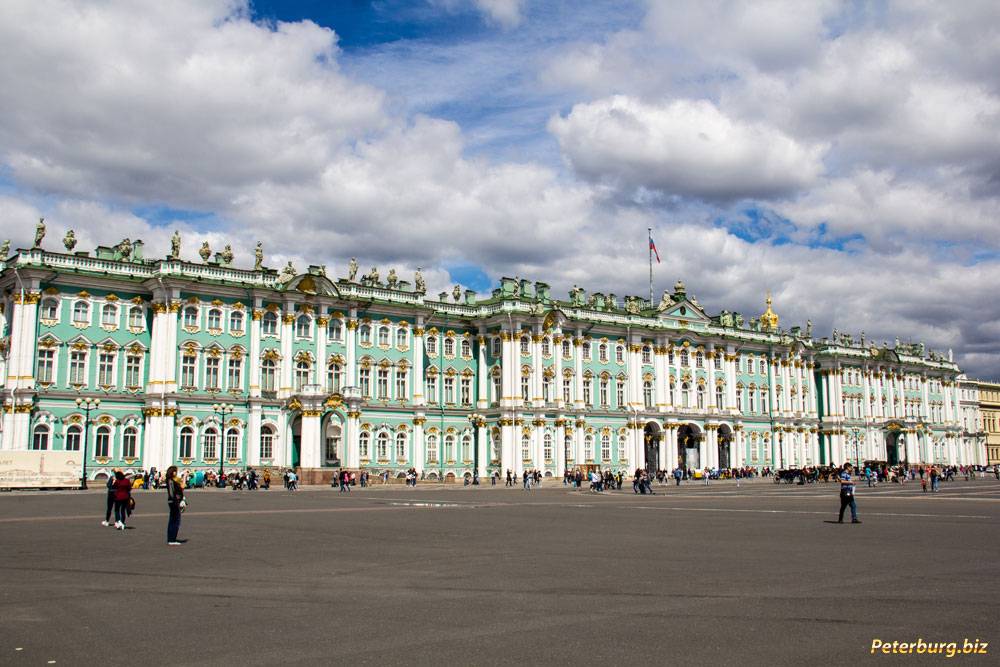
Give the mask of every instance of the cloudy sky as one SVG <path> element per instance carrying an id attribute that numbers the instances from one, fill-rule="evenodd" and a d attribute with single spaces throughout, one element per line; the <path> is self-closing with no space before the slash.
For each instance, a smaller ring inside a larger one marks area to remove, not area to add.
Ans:
<path id="1" fill-rule="evenodd" d="M 45 215 L 53 250 L 67 228 L 75 229 L 82 249 L 141 237 L 152 255 L 165 255 L 174 228 L 184 234 L 183 256 L 194 261 L 201 241 L 233 244 L 238 264 L 251 265 L 253 243 L 263 240 L 270 265 L 323 263 L 340 276 L 349 257 L 406 273 L 422 265 L 433 291 L 457 282 L 485 293 L 502 274 L 545 280 L 562 293 L 573 284 L 621 295 L 647 293 L 646 228 L 651 227 L 663 261 L 654 268 L 657 294 L 680 278 L 712 313 L 724 308 L 757 315 L 770 289 L 784 326 L 812 321 L 819 336 L 835 328 L 891 341 L 896 336 L 948 351 L 974 376 L 1000 376 L 1000 104 L 1000 5 L 996 2 L 807 2 L 491 0 L 340 0 L 335 2 L 214 0 L 6 0 L 0 30 L 0 237 L 29 245 L 37 217 Z"/>

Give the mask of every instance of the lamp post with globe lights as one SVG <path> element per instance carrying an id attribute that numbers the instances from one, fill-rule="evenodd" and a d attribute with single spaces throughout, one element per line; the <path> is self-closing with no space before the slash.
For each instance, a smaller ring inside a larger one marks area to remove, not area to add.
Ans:
<path id="1" fill-rule="evenodd" d="M 102 402 L 99 398 L 78 398 L 75 400 L 76 406 L 85 412 L 84 422 L 83 453 L 83 459 L 80 489 L 85 490 L 88 488 L 87 483 L 87 475 L 86 471 L 88 450 L 89 434 L 90 414 L 92 410 L 97 410 Z"/>
<path id="2" fill-rule="evenodd" d="M 220 438 L 218 455 L 219 457 L 219 479 L 217 485 L 224 485 L 224 469 L 225 433 L 225 416 L 233 412 L 234 406 L 228 403 L 218 403 L 211 406 L 212 410 L 219 416 L 220 424 Z"/>
<path id="3" fill-rule="evenodd" d="M 473 485 L 479 485 L 479 428 L 483 425 L 485 418 L 482 414 L 474 412 L 466 416 L 473 428 L 474 434 L 474 459 Z"/>

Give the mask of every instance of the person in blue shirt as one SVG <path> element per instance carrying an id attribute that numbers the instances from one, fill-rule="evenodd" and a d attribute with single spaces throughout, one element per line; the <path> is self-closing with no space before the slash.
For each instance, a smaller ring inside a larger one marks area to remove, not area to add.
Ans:
<path id="1" fill-rule="evenodd" d="M 845 508 L 850 507 L 852 519 L 852 523 L 862 523 L 857 517 L 857 510 L 854 495 L 855 487 L 851 475 L 853 471 L 853 465 L 849 462 L 844 465 L 842 470 L 838 476 L 840 484 L 840 506 L 838 523 L 843 523 Z"/>

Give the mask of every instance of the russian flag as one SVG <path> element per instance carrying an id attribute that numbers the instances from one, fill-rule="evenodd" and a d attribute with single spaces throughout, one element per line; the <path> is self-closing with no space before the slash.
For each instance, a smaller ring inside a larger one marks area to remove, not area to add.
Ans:
<path id="1" fill-rule="evenodd" d="M 658 253 L 657 249 L 651 235 L 649 237 L 649 249 L 652 251 L 656 258 L 657 263 L 661 263 L 660 257 Z"/>

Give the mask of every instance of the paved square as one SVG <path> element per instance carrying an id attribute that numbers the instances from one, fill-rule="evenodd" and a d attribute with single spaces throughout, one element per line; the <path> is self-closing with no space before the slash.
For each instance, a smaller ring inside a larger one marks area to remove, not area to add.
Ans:
<path id="1" fill-rule="evenodd" d="M 974 640 L 999 641 L 996 566 L 1000 559 L 1000 483 L 992 480 L 945 483 L 940 494 L 922 494 L 917 484 L 858 490 L 862 525 L 831 525 L 838 505 L 835 485 L 713 484 L 657 487 L 658 496 L 572 492 L 553 482 L 534 492 L 498 487 L 377 487 L 339 494 L 330 489 L 256 492 L 193 490 L 180 534 L 191 541 L 181 547 L 165 546 L 165 492 L 139 492 L 137 512 L 125 533 L 102 527 L 104 492 L 0 494 L 2 597 L 0 605 L 0 663 L 22 665 L 103 663 L 117 649 L 146 664 L 179 663 L 315 664 L 325 662 L 453 664 L 582 663 L 631 660 L 715 664 L 798 663 L 806 659 L 850 662 L 867 657 L 872 640 Z"/>

